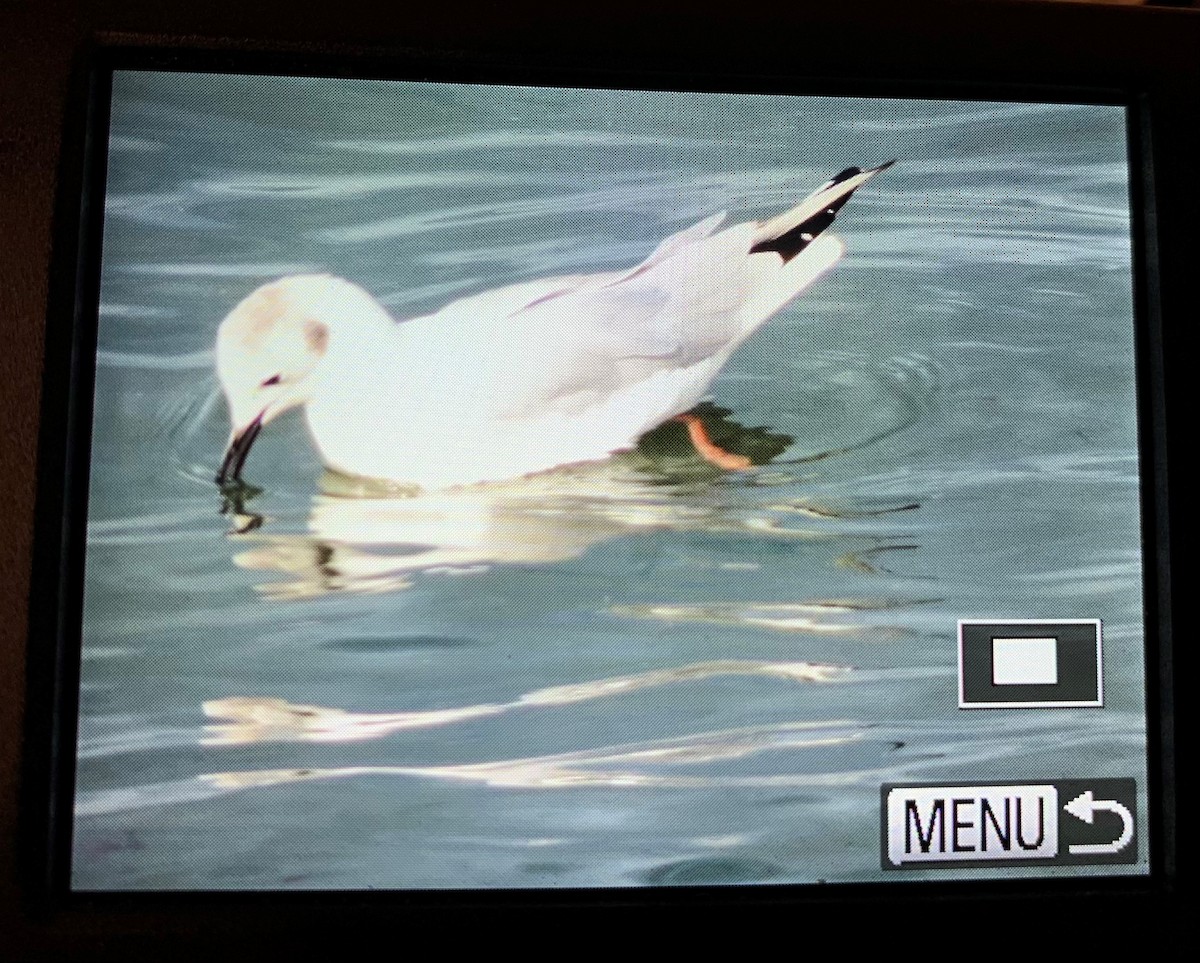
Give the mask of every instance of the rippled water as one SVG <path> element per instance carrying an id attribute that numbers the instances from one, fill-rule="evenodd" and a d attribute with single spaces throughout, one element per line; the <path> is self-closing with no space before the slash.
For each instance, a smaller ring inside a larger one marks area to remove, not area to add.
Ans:
<path id="1" fill-rule="evenodd" d="M 879 783 L 1145 775 L 1140 549 L 1127 184 L 1122 112 L 1101 107 L 644 94 L 127 73 L 116 77 L 106 219 L 86 591 L 74 881 L 80 889 L 556 886 L 879 879 Z M 518 279 L 634 265 L 662 238 L 720 209 L 738 221 L 782 211 L 839 168 L 900 160 L 854 197 L 837 222 L 849 252 L 837 269 L 740 348 L 711 390 L 736 442 L 782 446 L 767 465 L 729 475 L 707 468 L 670 436 L 609 462 L 500 485 L 408 498 L 323 472 L 297 416 L 272 424 L 255 447 L 246 476 L 263 492 L 226 515 L 211 479 L 229 430 L 212 369 L 217 323 L 253 287 L 291 272 L 324 269 L 362 284 L 402 319 Z M 983 617 L 1103 618 L 1106 708 L 963 712 L 956 708 L 955 621 Z"/>

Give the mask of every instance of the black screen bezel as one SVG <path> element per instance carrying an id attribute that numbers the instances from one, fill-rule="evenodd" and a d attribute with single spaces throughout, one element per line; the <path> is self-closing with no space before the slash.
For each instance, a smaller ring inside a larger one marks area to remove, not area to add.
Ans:
<path id="1" fill-rule="evenodd" d="M 1176 856 L 1172 677 L 1171 670 L 1164 368 L 1151 104 L 1137 85 L 978 82 L 951 78 L 933 80 L 687 71 L 678 66 L 524 63 L 505 57 L 452 56 L 443 51 L 406 51 L 400 59 L 361 54 L 164 48 L 103 44 L 90 50 L 77 76 L 76 118 L 64 141 L 43 386 L 69 387 L 68 392 L 43 391 L 33 587 L 30 608 L 29 674 L 21 843 L 27 895 L 43 910 L 74 909 L 103 913 L 151 909 L 204 918 L 246 901 L 284 919 L 322 905 L 373 917 L 396 910 L 460 912 L 463 908 L 509 912 L 550 908 L 689 909 L 702 906 L 760 909 L 804 905 L 823 908 L 1012 900 L 1055 904 L 1087 898 L 1158 900 L 1172 889 Z M 1141 468 L 1150 793 L 1150 875 L 934 882 L 906 880 L 815 886 L 692 887 L 627 890 L 463 890 L 365 892 L 71 892 L 70 865 L 88 477 L 111 80 L 117 70 L 160 70 L 560 86 L 969 100 L 1116 104 L 1128 109 Z"/>

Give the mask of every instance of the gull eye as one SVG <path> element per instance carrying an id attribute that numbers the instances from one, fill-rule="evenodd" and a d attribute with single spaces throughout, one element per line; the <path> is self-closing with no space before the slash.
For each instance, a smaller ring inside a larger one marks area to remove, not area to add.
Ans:
<path id="1" fill-rule="evenodd" d="M 282 375 L 276 374 L 266 379 L 261 383 L 260 387 L 268 387 L 278 385 L 282 383 Z"/>

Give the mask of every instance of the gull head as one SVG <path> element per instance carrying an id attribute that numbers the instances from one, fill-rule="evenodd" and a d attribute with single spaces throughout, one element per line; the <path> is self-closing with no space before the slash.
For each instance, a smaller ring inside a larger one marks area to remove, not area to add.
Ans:
<path id="1" fill-rule="evenodd" d="M 291 276 L 260 287 L 238 304 L 223 320 L 218 331 L 216 350 L 217 374 L 229 407 L 231 434 L 216 482 L 239 481 L 245 460 L 262 427 L 287 410 L 303 405 L 311 398 L 320 364 L 328 353 L 333 330 L 370 320 L 383 310 L 365 291 L 346 281 L 327 275 Z"/>

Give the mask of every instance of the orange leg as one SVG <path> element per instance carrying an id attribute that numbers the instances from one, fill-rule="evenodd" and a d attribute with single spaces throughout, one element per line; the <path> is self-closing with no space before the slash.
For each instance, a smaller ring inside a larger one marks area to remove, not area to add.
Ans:
<path id="1" fill-rule="evenodd" d="M 752 463 L 749 457 L 728 452 L 714 444 L 707 432 L 701 419 L 695 415 L 686 413 L 676 416 L 673 420 L 683 422 L 687 427 L 690 439 L 699 454 L 707 460 L 725 470 L 738 470 L 750 467 Z"/>

